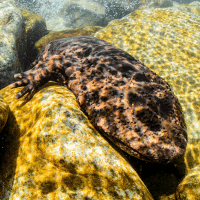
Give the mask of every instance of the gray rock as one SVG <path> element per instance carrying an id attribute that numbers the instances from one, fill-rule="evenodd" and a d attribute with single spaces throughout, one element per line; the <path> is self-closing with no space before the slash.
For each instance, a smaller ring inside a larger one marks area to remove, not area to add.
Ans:
<path id="1" fill-rule="evenodd" d="M 88 0 L 90 1 L 83 0 L 79 1 L 75 0 L 66 0 L 66 1 L 59 13 L 62 18 L 66 19 L 66 22 L 70 28 L 74 28 L 82 26 L 105 26 L 109 23 L 108 22 L 114 19 L 119 19 L 128 14 L 138 7 L 139 7 L 140 4 L 138 0 L 132 1 L 130 2 L 129 0 L 119 1 L 107 0 L 109 1 L 99 0 Z"/>
<path id="2" fill-rule="evenodd" d="M 148 2 L 146 5 L 146 7 L 153 8 L 162 8 L 173 7 L 173 1 L 171 0 L 164 0 L 154 1 L 155 0 Z"/>
<path id="3" fill-rule="evenodd" d="M 68 29 L 69 29 L 69 28 L 66 23 L 66 22 L 63 18 L 59 17 L 55 17 L 57 18 L 54 18 L 50 20 L 49 19 L 46 23 L 47 25 L 47 29 L 53 31 L 62 31 Z"/>
<path id="4" fill-rule="evenodd" d="M 30 10 L 35 13 L 40 15 L 47 20 L 52 19 L 56 17 L 57 17 L 57 15 L 60 8 L 61 10 L 63 3 L 64 5 L 65 0 L 17 0 L 17 6 L 22 8 L 25 9 Z"/>
<path id="5" fill-rule="evenodd" d="M 94 1 L 99 3 L 100 5 L 104 6 L 106 10 L 106 14 L 105 19 L 107 23 L 112 20 L 115 19 L 119 19 L 130 13 L 139 7 L 143 3 L 139 0 L 94 0 Z"/>
<path id="6" fill-rule="evenodd" d="M 23 60 L 25 52 L 26 44 L 26 38 L 25 29 L 23 24 L 22 15 L 20 11 L 16 8 L 14 2 L 12 1 L 1 1 L 0 4 L 0 89 L 4 87 L 14 81 L 14 74 L 21 72 L 21 65 L 23 64 L 24 60 Z"/>
<path id="7" fill-rule="evenodd" d="M 91 1 L 81 0 L 83 1 L 71 0 L 67 0 L 63 6 L 63 7 L 59 12 L 60 17 L 61 17 L 66 20 L 66 25 L 71 28 L 77 28 L 82 26 L 86 26 L 103 25 L 98 22 L 104 19 L 103 18 L 105 17 L 105 8 L 99 4 L 95 2 L 90 0 Z"/>
<path id="8" fill-rule="evenodd" d="M 75 28 L 82 26 L 107 26 L 108 22 L 114 19 L 119 19 L 128 14 L 138 7 L 141 3 L 140 0 L 39 0 L 18 0 L 16 5 L 22 8 L 30 10 L 42 16 L 47 22 L 48 29 L 51 30 L 57 31 Z"/>
<path id="9" fill-rule="evenodd" d="M 195 0 L 176 0 L 178 3 L 183 4 L 189 4 L 193 2 Z M 198 1 L 199 1 L 200 0 L 198 0 Z"/>

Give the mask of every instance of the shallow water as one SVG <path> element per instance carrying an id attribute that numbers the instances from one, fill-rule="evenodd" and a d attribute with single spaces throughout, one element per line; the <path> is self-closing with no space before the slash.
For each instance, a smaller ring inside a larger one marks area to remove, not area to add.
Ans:
<path id="1" fill-rule="evenodd" d="M 11 63 L 11 68 L 18 66 L 17 72 L 24 71 L 30 68 L 30 64 L 37 56 L 38 52 L 37 48 L 40 49 L 49 41 L 68 36 L 83 35 L 91 35 L 107 41 L 119 47 L 133 56 L 167 81 L 180 102 L 184 114 L 188 132 L 188 144 L 185 156 L 182 161 L 168 167 L 156 166 L 154 171 L 154 165 L 147 164 L 130 158 L 129 163 L 136 165 L 135 169 L 148 188 L 154 199 L 179 199 L 199 198 L 200 182 L 198 167 L 200 162 L 200 77 L 200 1 L 184 0 L 171 1 L 169 0 L 120 0 L 14 0 L 7 0 L 14 6 L 25 9 L 18 11 L 23 13 L 23 19 L 26 25 L 22 27 L 26 30 L 27 37 L 20 39 L 21 43 L 11 49 L 21 49 L 13 54 L 1 47 L 4 43 L 8 46 L 11 39 L 5 35 L 11 30 L 5 28 L 15 20 L 11 15 L 6 18 L 6 13 L 0 12 L 0 25 L 5 27 L 0 30 L 2 38 L 0 49 L 0 78 L 4 73 L 2 67 L 6 62 Z M 5 175 L 5 171 L 0 176 L 0 190 L 4 196 L 0 198 L 4 200 L 11 199 L 13 179 L 9 179 L 9 174 L 13 177 L 13 171 Z M 171 177 L 167 182 L 173 182 L 173 188 L 167 185 L 164 189 L 154 183 L 165 185 L 165 180 L 156 177 L 162 177 L 162 172 L 164 177 Z M 8 143 L 10 138 L 6 141 L 4 129 L 1 143 L 2 149 L 0 156 L 6 151 L 3 147 L 4 141 Z M 190 179 L 186 176 L 192 168 L 196 180 Z M 12 56 L 5 59 L 3 54 Z M 150 166 L 152 173 L 148 172 L 148 166 Z M 43 24 L 37 28 L 36 23 Z M 12 57 L 16 57 L 14 61 L 10 61 Z M 5 161 L 3 155 L 1 160 Z M 181 182 L 184 177 L 186 181 Z M 155 188 L 161 189 L 157 192 Z M 187 184 L 192 185 L 191 189 Z M 48 189 L 51 191 L 51 185 Z M 2 83 L 0 79 L 0 87 Z"/>

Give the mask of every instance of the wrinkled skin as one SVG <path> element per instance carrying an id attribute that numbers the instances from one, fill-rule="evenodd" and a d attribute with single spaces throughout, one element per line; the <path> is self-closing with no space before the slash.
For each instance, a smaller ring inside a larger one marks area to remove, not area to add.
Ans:
<path id="1" fill-rule="evenodd" d="M 51 42 L 44 48 L 34 63 L 32 69 L 26 72 L 14 76 L 20 80 L 9 86 L 13 88 L 25 86 L 15 97 L 20 98 L 26 94 L 25 101 L 29 101 L 39 88 L 50 80 L 59 82 L 70 89 L 75 95 L 82 109 L 87 115 L 93 125 L 123 150 L 133 156 L 146 161 L 161 163 L 169 163 L 174 161 L 184 154 L 187 142 L 186 127 L 181 107 L 177 99 L 166 82 L 143 64 L 127 53 L 112 45 L 102 40 L 92 37 L 83 36 L 81 37 L 75 37 L 65 38 Z"/>

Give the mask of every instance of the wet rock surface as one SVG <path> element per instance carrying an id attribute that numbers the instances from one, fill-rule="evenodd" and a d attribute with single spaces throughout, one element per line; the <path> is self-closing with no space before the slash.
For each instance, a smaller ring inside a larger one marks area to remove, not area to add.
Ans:
<path id="1" fill-rule="evenodd" d="M 1 159 L 1 176 L 2 187 L 0 187 L 0 192 L 4 199 L 28 199 L 51 198 L 58 199 L 62 198 L 66 199 L 114 199 L 144 199 L 148 200 L 153 199 L 146 187 L 130 164 L 115 150 L 109 144 L 94 128 L 90 123 L 87 118 L 80 110 L 74 95 L 65 88 L 61 86 L 49 83 L 36 94 L 30 102 L 26 103 L 21 100 L 14 99 L 14 94 L 21 88 L 10 91 L 9 86 L 0 91 L 3 96 L 9 105 L 11 111 L 9 115 L 7 124 L 2 133 L 8 138 L 4 143 L 4 150 Z"/>
<path id="2" fill-rule="evenodd" d="M 12 82 L 13 82 L 13 75 L 18 72 L 22 72 L 22 66 L 24 63 L 23 55 L 24 55 L 26 47 L 26 40 L 25 31 L 23 26 L 23 22 L 21 13 L 15 6 L 13 1 L 1 1 L 0 4 L 1 13 L 0 14 L 0 53 L 1 51 L 0 58 L 0 89 L 1 89 Z"/>

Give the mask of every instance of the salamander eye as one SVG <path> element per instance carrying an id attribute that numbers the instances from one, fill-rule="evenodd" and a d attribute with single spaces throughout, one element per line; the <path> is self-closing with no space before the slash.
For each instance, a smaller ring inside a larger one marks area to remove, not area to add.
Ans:
<path id="1" fill-rule="evenodd" d="M 65 70 L 65 73 L 69 78 L 71 75 L 74 71 L 73 67 L 70 67 Z"/>

